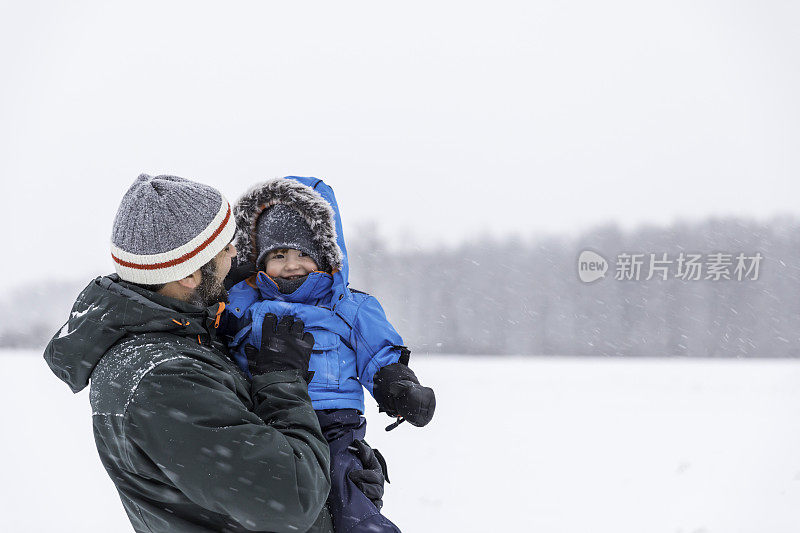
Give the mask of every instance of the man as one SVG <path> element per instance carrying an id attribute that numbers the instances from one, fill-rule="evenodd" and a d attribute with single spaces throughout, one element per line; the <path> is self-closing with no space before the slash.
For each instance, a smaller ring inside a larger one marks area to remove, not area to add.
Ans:
<path id="1" fill-rule="evenodd" d="M 125 194 L 114 222 L 111 251 L 117 274 L 93 280 L 78 297 L 68 321 L 46 347 L 45 358 L 54 373 L 77 393 L 91 383 L 90 393 L 95 439 L 101 460 L 117 488 L 130 521 L 137 532 L 260 531 L 333 531 L 325 503 L 330 486 L 329 452 L 307 393 L 308 363 L 314 339 L 299 320 L 283 319 L 279 325 L 271 314 L 264 321 L 265 338 L 249 362 L 253 379 L 249 382 L 230 359 L 216 334 L 227 297 L 223 282 L 236 252 L 231 243 L 235 227 L 227 200 L 216 189 L 178 177 L 141 175 Z M 356 451 L 367 468 L 355 485 L 379 501 L 384 479 L 369 447 L 361 446 Z"/>

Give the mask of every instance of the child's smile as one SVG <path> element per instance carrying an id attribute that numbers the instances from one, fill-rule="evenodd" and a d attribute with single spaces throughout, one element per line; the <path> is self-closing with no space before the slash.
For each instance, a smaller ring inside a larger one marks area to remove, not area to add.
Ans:
<path id="1" fill-rule="evenodd" d="M 319 269 L 315 261 L 308 255 L 296 249 L 280 249 L 269 252 L 265 260 L 265 264 L 264 268 L 268 276 L 274 279 L 280 278 L 286 280 L 293 280 L 301 278 Z"/>

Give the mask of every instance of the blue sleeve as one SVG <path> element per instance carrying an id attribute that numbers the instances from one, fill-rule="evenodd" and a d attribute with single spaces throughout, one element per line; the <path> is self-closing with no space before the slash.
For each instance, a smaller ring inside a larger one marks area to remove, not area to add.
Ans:
<path id="1" fill-rule="evenodd" d="M 229 353 L 240 369 L 244 372 L 246 376 L 250 377 L 245 350 L 244 352 L 245 345 L 250 344 L 256 346 L 260 346 L 260 338 L 255 340 L 255 334 L 252 322 L 252 307 L 240 316 L 236 317 L 232 312 L 229 322 L 229 327 L 231 331 L 228 338 Z"/>
<path id="2" fill-rule="evenodd" d="M 401 337 L 387 319 L 383 309 L 378 300 L 371 296 L 367 296 L 358 308 L 351 334 L 351 341 L 356 353 L 359 381 L 373 395 L 373 378 L 376 371 L 385 366 L 397 362 L 401 354 L 399 347 L 403 344 Z"/>
<path id="3" fill-rule="evenodd" d="M 226 307 L 224 321 L 224 338 L 227 342 L 230 354 L 240 369 L 250 378 L 250 374 L 244 349 L 246 344 L 260 346 L 260 327 L 258 338 L 254 338 L 255 334 L 252 322 L 254 309 L 258 303 L 258 293 L 256 289 L 248 285 L 245 280 L 233 286 L 229 292 L 229 303 Z"/>

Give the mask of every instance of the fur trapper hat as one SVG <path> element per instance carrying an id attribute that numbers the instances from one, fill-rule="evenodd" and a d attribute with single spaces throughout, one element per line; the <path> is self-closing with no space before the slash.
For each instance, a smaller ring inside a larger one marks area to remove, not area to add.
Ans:
<path id="1" fill-rule="evenodd" d="M 238 251 L 239 263 L 248 262 L 255 264 L 263 251 L 258 249 L 257 226 L 259 218 L 266 209 L 280 204 L 291 208 L 300 214 L 311 231 L 311 241 L 312 247 L 317 256 L 315 260 L 321 270 L 330 272 L 342 268 L 342 253 L 337 243 L 334 213 L 330 204 L 315 190 L 292 179 L 278 178 L 254 185 L 240 197 L 233 208 L 233 213 L 237 228 L 235 244 Z"/>

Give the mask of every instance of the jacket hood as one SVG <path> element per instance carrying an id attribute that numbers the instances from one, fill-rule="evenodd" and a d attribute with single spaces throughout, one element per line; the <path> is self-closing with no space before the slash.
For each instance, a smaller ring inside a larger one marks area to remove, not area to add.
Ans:
<path id="1" fill-rule="evenodd" d="M 73 306 L 69 319 L 53 337 L 45 350 L 44 357 L 51 370 L 76 393 L 87 386 L 93 370 L 105 353 L 116 343 L 128 334 L 154 332 L 176 332 L 182 335 L 196 335 L 207 333 L 204 324 L 210 309 L 204 309 L 157 294 L 123 282 L 115 275 L 95 278 L 81 293 Z M 214 315 L 218 306 L 214 305 Z"/>
<path id="2" fill-rule="evenodd" d="M 319 178 L 289 176 L 284 178 L 273 179 L 254 185 L 240 197 L 233 208 L 233 212 L 237 227 L 237 233 L 235 242 L 238 252 L 238 262 L 243 263 L 247 262 L 255 264 L 258 253 L 255 237 L 256 220 L 266 208 L 279 204 L 287 205 L 298 211 L 312 230 L 314 246 L 320 251 L 321 266 L 322 270 L 339 271 L 346 282 L 348 274 L 347 254 L 341 227 L 341 219 L 337 203 L 332 189 Z"/>

